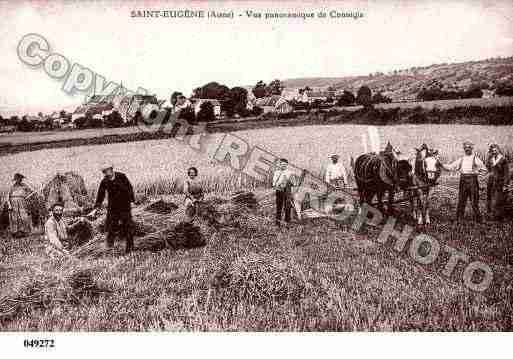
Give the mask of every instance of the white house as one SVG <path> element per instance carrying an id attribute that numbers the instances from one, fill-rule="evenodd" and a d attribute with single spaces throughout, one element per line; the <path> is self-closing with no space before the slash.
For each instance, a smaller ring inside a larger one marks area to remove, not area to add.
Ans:
<path id="1" fill-rule="evenodd" d="M 264 113 L 272 112 L 281 113 L 289 113 L 293 111 L 292 105 L 283 97 L 279 95 L 272 95 L 272 96 L 260 98 L 256 100 L 256 106 L 262 108 Z"/>

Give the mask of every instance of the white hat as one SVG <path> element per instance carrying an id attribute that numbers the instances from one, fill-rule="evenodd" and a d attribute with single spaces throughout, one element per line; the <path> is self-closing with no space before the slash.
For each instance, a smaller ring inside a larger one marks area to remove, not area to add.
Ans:
<path id="1" fill-rule="evenodd" d="M 103 172 L 108 169 L 112 169 L 113 167 L 112 163 L 108 162 L 106 162 L 102 164 L 101 163 L 100 170 Z"/>

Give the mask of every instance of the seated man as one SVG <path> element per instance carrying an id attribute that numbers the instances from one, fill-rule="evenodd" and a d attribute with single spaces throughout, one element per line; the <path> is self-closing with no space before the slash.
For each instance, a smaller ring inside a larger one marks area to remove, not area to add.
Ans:
<path id="1" fill-rule="evenodd" d="M 49 242 L 46 250 L 47 254 L 53 257 L 55 256 L 70 255 L 69 251 L 65 247 L 63 243 L 66 243 L 69 239 L 68 232 L 75 230 L 73 229 L 85 219 L 80 218 L 79 221 L 72 225 L 67 225 L 62 218 L 63 216 L 64 205 L 61 203 L 55 203 L 51 209 L 51 215 L 45 224 L 45 237 Z"/>

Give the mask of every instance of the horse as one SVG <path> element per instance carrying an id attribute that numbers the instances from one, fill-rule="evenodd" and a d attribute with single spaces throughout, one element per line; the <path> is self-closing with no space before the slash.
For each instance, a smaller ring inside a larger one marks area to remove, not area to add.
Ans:
<path id="1" fill-rule="evenodd" d="M 377 196 L 378 208 L 382 213 L 384 211 L 383 202 L 383 196 L 388 191 L 388 198 L 387 213 L 393 213 L 393 204 L 396 188 L 400 188 L 405 189 L 411 187 L 413 178 L 412 167 L 408 159 L 399 158 L 398 153 L 389 143 L 386 149 L 378 154 L 373 152 L 360 155 L 355 161 L 351 161 L 359 195 L 359 200 L 360 206 L 364 203 L 370 204 L 375 195 Z"/>
<path id="2" fill-rule="evenodd" d="M 441 173 L 442 166 L 438 156 L 438 151 L 425 149 L 417 150 L 414 166 L 413 189 L 411 189 L 410 204 L 412 208 L 412 214 L 418 225 L 429 225 L 431 222 L 429 212 L 429 199 L 431 186 L 436 185 Z M 416 201 L 413 200 L 415 196 Z"/>

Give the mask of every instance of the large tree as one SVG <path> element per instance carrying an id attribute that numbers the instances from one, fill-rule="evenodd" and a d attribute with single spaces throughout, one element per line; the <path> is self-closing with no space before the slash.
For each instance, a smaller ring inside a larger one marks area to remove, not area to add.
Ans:
<path id="1" fill-rule="evenodd" d="M 372 96 L 372 102 L 373 104 L 386 103 L 390 103 L 392 102 L 391 98 L 388 97 L 383 95 L 380 91 Z"/>
<path id="2" fill-rule="evenodd" d="M 193 97 L 200 99 L 216 99 L 222 101 L 228 100 L 230 90 L 227 86 L 220 84 L 216 82 L 211 82 L 201 87 L 196 88 L 193 92 Z"/>
<path id="3" fill-rule="evenodd" d="M 267 85 L 262 81 L 258 81 L 254 88 L 252 89 L 253 95 L 257 98 L 262 98 L 267 96 Z"/>
<path id="4" fill-rule="evenodd" d="M 223 103 L 222 110 L 226 113 L 228 117 L 232 117 L 235 113 L 241 115 L 246 111 L 248 96 L 248 92 L 245 88 L 239 87 L 235 87 L 229 90 L 229 99 Z"/>
<path id="5" fill-rule="evenodd" d="M 372 105 L 372 93 L 371 89 L 367 86 L 361 86 L 358 90 L 356 98 L 356 103 L 365 107 L 373 106 Z"/>
<path id="6" fill-rule="evenodd" d="M 275 79 L 268 85 L 267 90 L 267 96 L 274 95 L 281 95 L 284 88 L 284 86 L 280 80 L 279 79 Z"/>
<path id="7" fill-rule="evenodd" d="M 349 106 L 354 105 L 356 99 L 353 93 L 347 90 L 344 90 L 342 95 L 341 95 L 337 101 L 337 105 L 340 106 Z"/>

